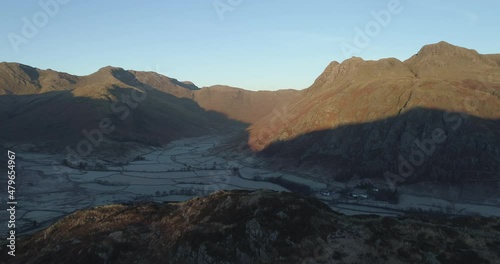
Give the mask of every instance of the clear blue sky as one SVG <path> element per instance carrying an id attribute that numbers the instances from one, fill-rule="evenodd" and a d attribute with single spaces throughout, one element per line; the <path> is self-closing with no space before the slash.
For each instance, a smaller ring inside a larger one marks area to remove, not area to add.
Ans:
<path id="1" fill-rule="evenodd" d="M 364 1 L 358 0 L 342 1 L 326 0 L 240 0 L 210 0 L 120 1 L 73 0 L 59 6 L 59 10 L 43 25 L 43 10 L 38 1 L 3 1 L 0 10 L 0 61 L 18 62 L 44 69 L 48 68 L 80 75 L 89 74 L 104 66 L 109 65 L 138 70 L 153 70 L 180 80 L 189 80 L 200 86 L 223 84 L 254 90 L 289 88 L 303 89 L 309 86 L 332 60 L 341 61 L 347 58 L 341 50 L 342 43 L 352 44 L 356 34 L 355 27 L 363 29 L 367 23 L 375 20 L 371 13 L 388 9 L 389 0 Z M 370 39 L 370 44 L 359 50 L 355 55 L 367 59 L 394 57 L 403 60 L 416 53 L 423 45 L 444 40 L 453 44 L 475 49 L 482 53 L 500 53 L 499 15 L 500 1 L 400 0 L 402 11 L 398 14 L 393 14 L 389 24 L 381 27 L 380 32 Z M 38 32 L 24 43 L 18 44 L 18 52 L 14 51 L 8 33 L 13 33 L 22 36 L 23 16 L 32 22 L 34 15 L 39 18 Z M 231 10 L 223 13 L 222 20 L 213 3 L 237 3 Z M 57 0 L 40 0 L 46 3 Z"/>

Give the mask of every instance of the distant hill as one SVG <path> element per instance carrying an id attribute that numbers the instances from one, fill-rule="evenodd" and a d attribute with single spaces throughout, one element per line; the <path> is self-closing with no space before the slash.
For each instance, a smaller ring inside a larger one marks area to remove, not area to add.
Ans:
<path id="1" fill-rule="evenodd" d="M 461 179 L 500 178 L 500 68 L 495 61 L 499 55 L 481 55 L 475 51 L 442 42 L 423 47 L 418 54 L 403 62 L 396 59 L 384 59 L 377 61 L 365 61 L 360 58 L 351 58 L 341 63 L 332 62 L 316 80 L 314 84 L 303 92 L 303 96 L 288 105 L 288 122 L 272 122 L 274 115 L 270 114 L 249 127 L 249 146 L 256 151 L 260 151 L 281 166 L 294 165 L 309 167 L 317 166 L 329 171 L 332 178 L 347 179 L 356 175 L 367 177 L 381 177 L 388 171 L 397 174 L 398 168 L 418 150 L 417 141 L 432 139 L 432 132 L 441 128 L 448 140 L 436 145 L 436 150 L 424 157 L 425 161 L 421 164 L 417 161 L 410 181 L 428 179 Z"/>
<path id="2" fill-rule="evenodd" d="M 202 109 L 199 105 L 190 99 L 175 96 L 176 91 L 190 93 L 189 86 L 169 79 L 160 80 L 164 86 L 157 90 L 146 82 L 154 82 L 153 77 L 164 78 L 152 74 L 148 77 L 142 73 L 126 71 L 120 68 L 106 67 L 90 75 L 80 77 L 64 74 L 58 74 L 52 71 L 43 71 L 25 65 L 5 63 L 1 65 L 13 74 L 3 74 L 3 83 L 11 83 L 13 86 L 1 86 L 7 93 L 0 96 L 0 120 L 11 127 L 0 132 L 0 140 L 7 142 L 25 142 L 57 148 L 61 148 L 68 144 L 74 148 L 79 141 L 87 139 L 82 130 L 91 131 L 98 128 L 102 119 L 109 119 L 116 129 L 105 138 L 120 141 L 132 141 L 149 144 L 163 144 L 175 139 L 209 134 L 215 131 L 242 125 L 241 123 L 232 121 L 220 114 Z M 49 75 L 53 77 L 50 82 L 44 76 Z M 141 82 L 133 73 L 140 75 Z"/>
<path id="3" fill-rule="evenodd" d="M 182 82 L 154 72 L 133 71 L 111 66 L 104 67 L 92 74 L 84 76 L 77 76 L 50 70 L 42 70 L 18 63 L 0 63 L 0 121 L 8 123 L 11 128 L 0 133 L 0 141 L 12 143 L 16 142 L 33 143 L 57 148 L 70 143 L 75 144 L 84 139 L 83 130 L 90 131 L 99 127 L 99 122 L 105 118 L 112 120 L 117 129 L 105 138 L 121 141 L 133 141 L 150 144 L 163 144 L 179 138 L 203 135 L 242 127 L 256 121 L 291 100 L 298 98 L 299 91 L 254 92 L 236 88 L 222 87 L 199 88 L 193 83 L 186 81 Z"/>
<path id="4" fill-rule="evenodd" d="M 41 70 L 29 66 L 16 63 L 10 63 L 2 62 L 0 65 L 0 95 L 11 94 L 21 95 L 26 94 L 34 94 L 52 91 L 67 90 L 73 89 L 79 77 L 70 74 L 57 72 L 52 70 Z"/>
<path id="5" fill-rule="evenodd" d="M 280 113 L 287 104 L 300 98 L 302 91 L 292 90 L 264 91 L 250 91 L 239 88 L 218 85 L 216 86 L 207 87 L 194 92 L 194 100 L 202 107 L 207 110 L 210 110 L 225 114 L 228 118 L 251 124 L 256 122 L 268 114 L 276 111 Z"/>

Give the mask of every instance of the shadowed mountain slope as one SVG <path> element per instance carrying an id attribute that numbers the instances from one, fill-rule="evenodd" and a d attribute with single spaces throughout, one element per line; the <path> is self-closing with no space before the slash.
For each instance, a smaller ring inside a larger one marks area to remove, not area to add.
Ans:
<path id="1" fill-rule="evenodd" d="M 130 100 L 130 94 L 111 91 L 121 88 L 132 89 L 128 92 L 136 91 L 138 92 L 148 90 L 155 94 L 158 91 L 164 93 L 160 98 L 170 98 L 165 103 L 172 107 L 163 109 L 163 111 L 169 111 L 175 108 L 173 101 L 191 104 L 198 104 L 207 112 L 215 111 L 234 120 L 246 123 L 252 123 L 298 97 L 301 92 L 291 90 L 256 92 L 235 88 L 219 86 L 201 89 L 189 81 L 182 82 L 154 72 L 133 71 L 111 66 L 104 67 L 92 74 L 84 76 L 76 76 L 49 70 L 43 70 L 16 63 L 0 63 L 0 95 L 41 95 L 48 92 L 71 91 L 70 95 L 75 97 L 107 101 L 111 104 Z M 207 118 L 199 113 L 193 116 L 192 120 L 186 118 L 190 116 L 189 111 L 183 113 L 174 111 L 167 114 L 170 119 L 181 118 L 186 122 L 194 124 L 199 122 L 198 126 L 202 127 L 209 124 L 196 119 L 196 115 L 200 115 L 201 119 Z M 39 100 L 39 98 L 46 98 L 52 100 L 53 95 L 33 96 L 28 99 L 13 100 L 22 109 L 25 103 L 29 103 L 35 100 L 40 103 L 30 105 L 31 109 L 35 106 L 42 107 L 46 99 Z M 70 112 L 73 104 L 69 102 L 63 102 L 57 99 L 57 103 L 62 103 Z M 1 110 L 0 115 L 11 115 L 9 109 Z M 43 118 L 39 116 L 37 118 L 47 119 L 47 124 L 52 122 L 49 116 Z M 188 99 L 192 102 L 184 100 L 175 100 L 169 95 L 182 99 Z M 48 108 L 61 108 L 53 105 Z M 175 124 L 169 123 L 174 130 Z M 182 110 L 183 106 L 179 106 L 177 110 Z M 13 102 L 5 102 L 10 106 Z M 41 113 L 46 111 L 40 108 Z M 14 97 L 8 97 L 10 101 Z M 88 109 L 93 108 L 89 104 Z M 100 112 L 100 116 L 106 115 Z M 162 110 L 157 107 L 158 112 Z"/>
<path id="2" fill-rule="evenodd" d="M 500 179 L 500 119 L 485 119 L 460 113 L 420 108 L 414 108 L 397 116 L 371 122 L 341 125 L 333 129 L 325 129 L 307 133 L 288 140 L 274 142 L 259 153 L 272 160 L 274 165 L 287 168 L 291 164 L 305 169 L 312 168 L 319 168 L 327 171 L 323 175 L 342 181 L 348 180 L 356 176 L 363 178 L 384 178 L 388 175 L 392 183 L 412 183 L 426 181 L 446 183 L 489 182 L 494 183 Z"/>
<path id="3" fill-rule="evenodd" d="M 93 98 L 77 95 L 80 90 L 54 92 L 35 95 L 13 96 L 0 96 L 0 103 L 3 109 L 0 113 L 0 120 L 9 124 L 12 128 L 2 132 L 0 140 L 10 142 L 26 142 L 50 146 L 57 148 L 69 144 L 76 145 L 81 140 L 87 139 L 83 131 L 103 130 L 99 128 L 102 120 L 109 120 L 114 128 L 110 134 L 104 134 L 105 138 L 121 141 L 133 141 L 149 144 L 163 144 L 179 138 L 204 135 L 212 133 L 225 127 L 239 126 L 240 124 L 230 121 L 219 113 L 205 111 L 189 99 L 183 99 L 151 89 L 146 91 L 133 88 L 124 88 L 116 86 L 100 87 L 100 92 Z M 143 101 L 135 101 L 131 98 L 135 95 L 143 97 Z M 129 104 L 122 102 L 119 98 L 130 98 Z"/>
<path id="4" fill-rule="evenodd" d="M 75 76 L 50 70 L 42 70 L 16 63 L 0 63 L 0 121 L 9 123 L 12 128 L 1 132 L 0 140 L 4 142 L 20 142 L 40 144 L 51 147 L 63 146 L 70 143 L 75 144 L 84 139 L 83 130 L 90 131 L 99 128 L 99 121 L 109 118 L 116 129 L 105 138 L 123 141 L 135 141 L 152 144 L 163 143 L 184 137 L 197 136 L 234 128 L 242 128 L 244 122 L 252 122 L 271 112 L 283 102 L 291 98 L 288 94 L 299 94 L 291 91 L 276 92 L 253 92 L 230 88 L 206 88 L 201 90 L 190 82 L 183 82 L 152 72 L 129 71 L 116 67 L 107 66 L 90 75 L 82 76 Z M 228 116 L 232 118 L 237 121 L 228 120 Z"/>
<path id="5" fill-rule="evenodd" d="M 26 142 L 45 145 L 56 148 L 69 144 L 75 145 L 86 138 L 84 131 L 100 130 L 100 121 L 112 122 L 113 132 L 106 135 L 106 139 L 122 141 L 134 141 L 150 144 L 162 144 L 178 138 L 205 135 L 223 129 L 230 129 L 234 127 L 241 127 L 241 123 L 228 120 L 224 115 L 204 110 L 196 103 L 190 99 L 180 98 L 152 87 L 140 81 L 130 72 L 119 68 L 105 67 L 93 74 L 86 76 L 78 77 L 71 90 L 64 90 L 21 95 L 0 95 L 0 121 L 8 123 L 11 129 L 3 131 L 0 135 L 0 140 L 7 142 Z"/>

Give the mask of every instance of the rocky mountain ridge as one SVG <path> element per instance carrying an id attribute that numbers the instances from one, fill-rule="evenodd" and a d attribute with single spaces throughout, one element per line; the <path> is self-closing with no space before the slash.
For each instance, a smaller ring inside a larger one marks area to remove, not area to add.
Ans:
<path id="1" fill-rule="evenodd" d="M 354 176 L 383 178 L 386 172 L 422 180 L 438 178 L 451 179 L 500 178 L 500 68 L 492 59 L 497 55 L 482 55 L 474 51 L 442 42 L 423 47 L 418 54 L 403 62 L 396 59 L 384 59 L 377 61 L 365 61 L 360 58 L 351 58 L 341 63 L 332 62 L 310 87 L 304 91 L 304 96 L 288 104 L 287 110 L 288 122 L 272 122 L 276 115 L 270 114 L 251 125 L 248 130 L 249 136 L 248 145 L 252 150 L 261 152 L 278 166 L 297 165 L 307 168 L 321 167 L 335 178 L 350 178 Z M 423 154 L 417 143 L 432 139 L 434 131 L 442 132 L 446 138 L 421 157 L 411 156 Z"/>

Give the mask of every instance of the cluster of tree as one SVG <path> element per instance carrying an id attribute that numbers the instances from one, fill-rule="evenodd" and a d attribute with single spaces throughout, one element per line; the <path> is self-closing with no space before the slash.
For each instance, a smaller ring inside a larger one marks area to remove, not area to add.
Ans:
<path id="1" fill-rule="evenodd" d="M 143 156 L 139 156 L 141 155 L 137 156 L 134 158 L 134 161 L 144 161 L 145 159 L 145 157 Z"/>
<path id="2" fill-rule="evenodd" d="M 128 183 L 122 182 L 112 182 L 104 180 L 96 179 L 93 181 L 98 184 L 110 186 L 121 186 L 128 185 Z"/>
<path id="3" fill-rule="evenodd" d="M 166 191 L 161 191 L 163 192 L 159 191 L 156 191 L 155 194 L 155 196 L 160 197 L 164 196 L 168 196 L 170 194 Z"/>
<path id="4" fill-rule="evenodd" d="M 98 162 L 96 164 L 92 165 L 91 165 L 85 161 L 72 162 L 66 159 L 65 158 L 62 162 L 63 165 L 68 167 L 83 170 L 89 170 L 106 171 L 107 169 L 106 165 L 102 163 Z"/>
<path id="5" fill-rule="evenodd" d="M 231 169 L 232 171 L 233 176 L 239 176 L 239 177 L 241 176 L 240 171 L 238 167 L 234 167 Z"/>
<path id="6" fill-rule="evenodd" d="M 184 163 L 181 164 L 184 166 L 186 166 L 178 170 L 172 169 L 167 170 L 170 172 L 171 171 L 186 171 L 205 170 L 217 170 L 217 164 L 215 161 L 211 167 L 208 167 L 206 164 L 202 167 L 194 167 L 191 165 Z M 239 175 L 239 170 L 236 168 L 233 168 L 232 170 L 234 175 L 236 169 L 236 171 Z M 221 165 L 219 169 L 223 169 Z"/>
<path id="7" fill-rule="evenodd" d="M 193 167 L 190 165 L 183 164 L 186 166 L 178 169 L 176 169 L 172 168 L 167 170 L 167 172 L 181 172 L 188 171 L 203 170 L 203 169 L 195 167 Z"/>
<path id="8" fill-rule="evenodd" d="M 204 196 L 209 194 L 215 191 L 216 190 L 210 190 L 202 188 L 198 188 L 190 187 L 192 188 L 188 188 L 176 189 L 170 190 L 170 195 L 178 195 L 197 196 Z"/>
<path id="9" fill-rule="evenodd" d="M 148 136 L 142 135 L 138 133 L 126 133 L 128 134 L 120 133 L 115 133 L 112 138 L 114 140 L 120 142 L 126 142 L 131 141 L 148 145 L 152 146 L 161 147 L 160 139 L 155 137 Z"/>
<path id="10" fill-rule="evenodd" d="M 100 171 L 106 171 L 107 169 L 108 168 L 104 165 L 106 164 L 101 163 L 97 163 L 94 165 L 94 169 Z"/>
<path id="11" fill-rule="evenodd" d="M 368 180 L 363 180 L 358 183 L 356 187 L 362 189 L 364 189 L 369 190 L 374 188 L 374 187 L 373 183 Z"/>
<path id="12" fill-rule="evenodd" d="M 453 215 L 454 213 L 454 209 L 450 206 L 445 207 L 447 208 L 435 208 L 437 209 L 430 208 L 426 209 L 420 208 L 411 207 L 403 211 L 407 214 L 412 215 L 427 215 L 446 216 Z"/>

